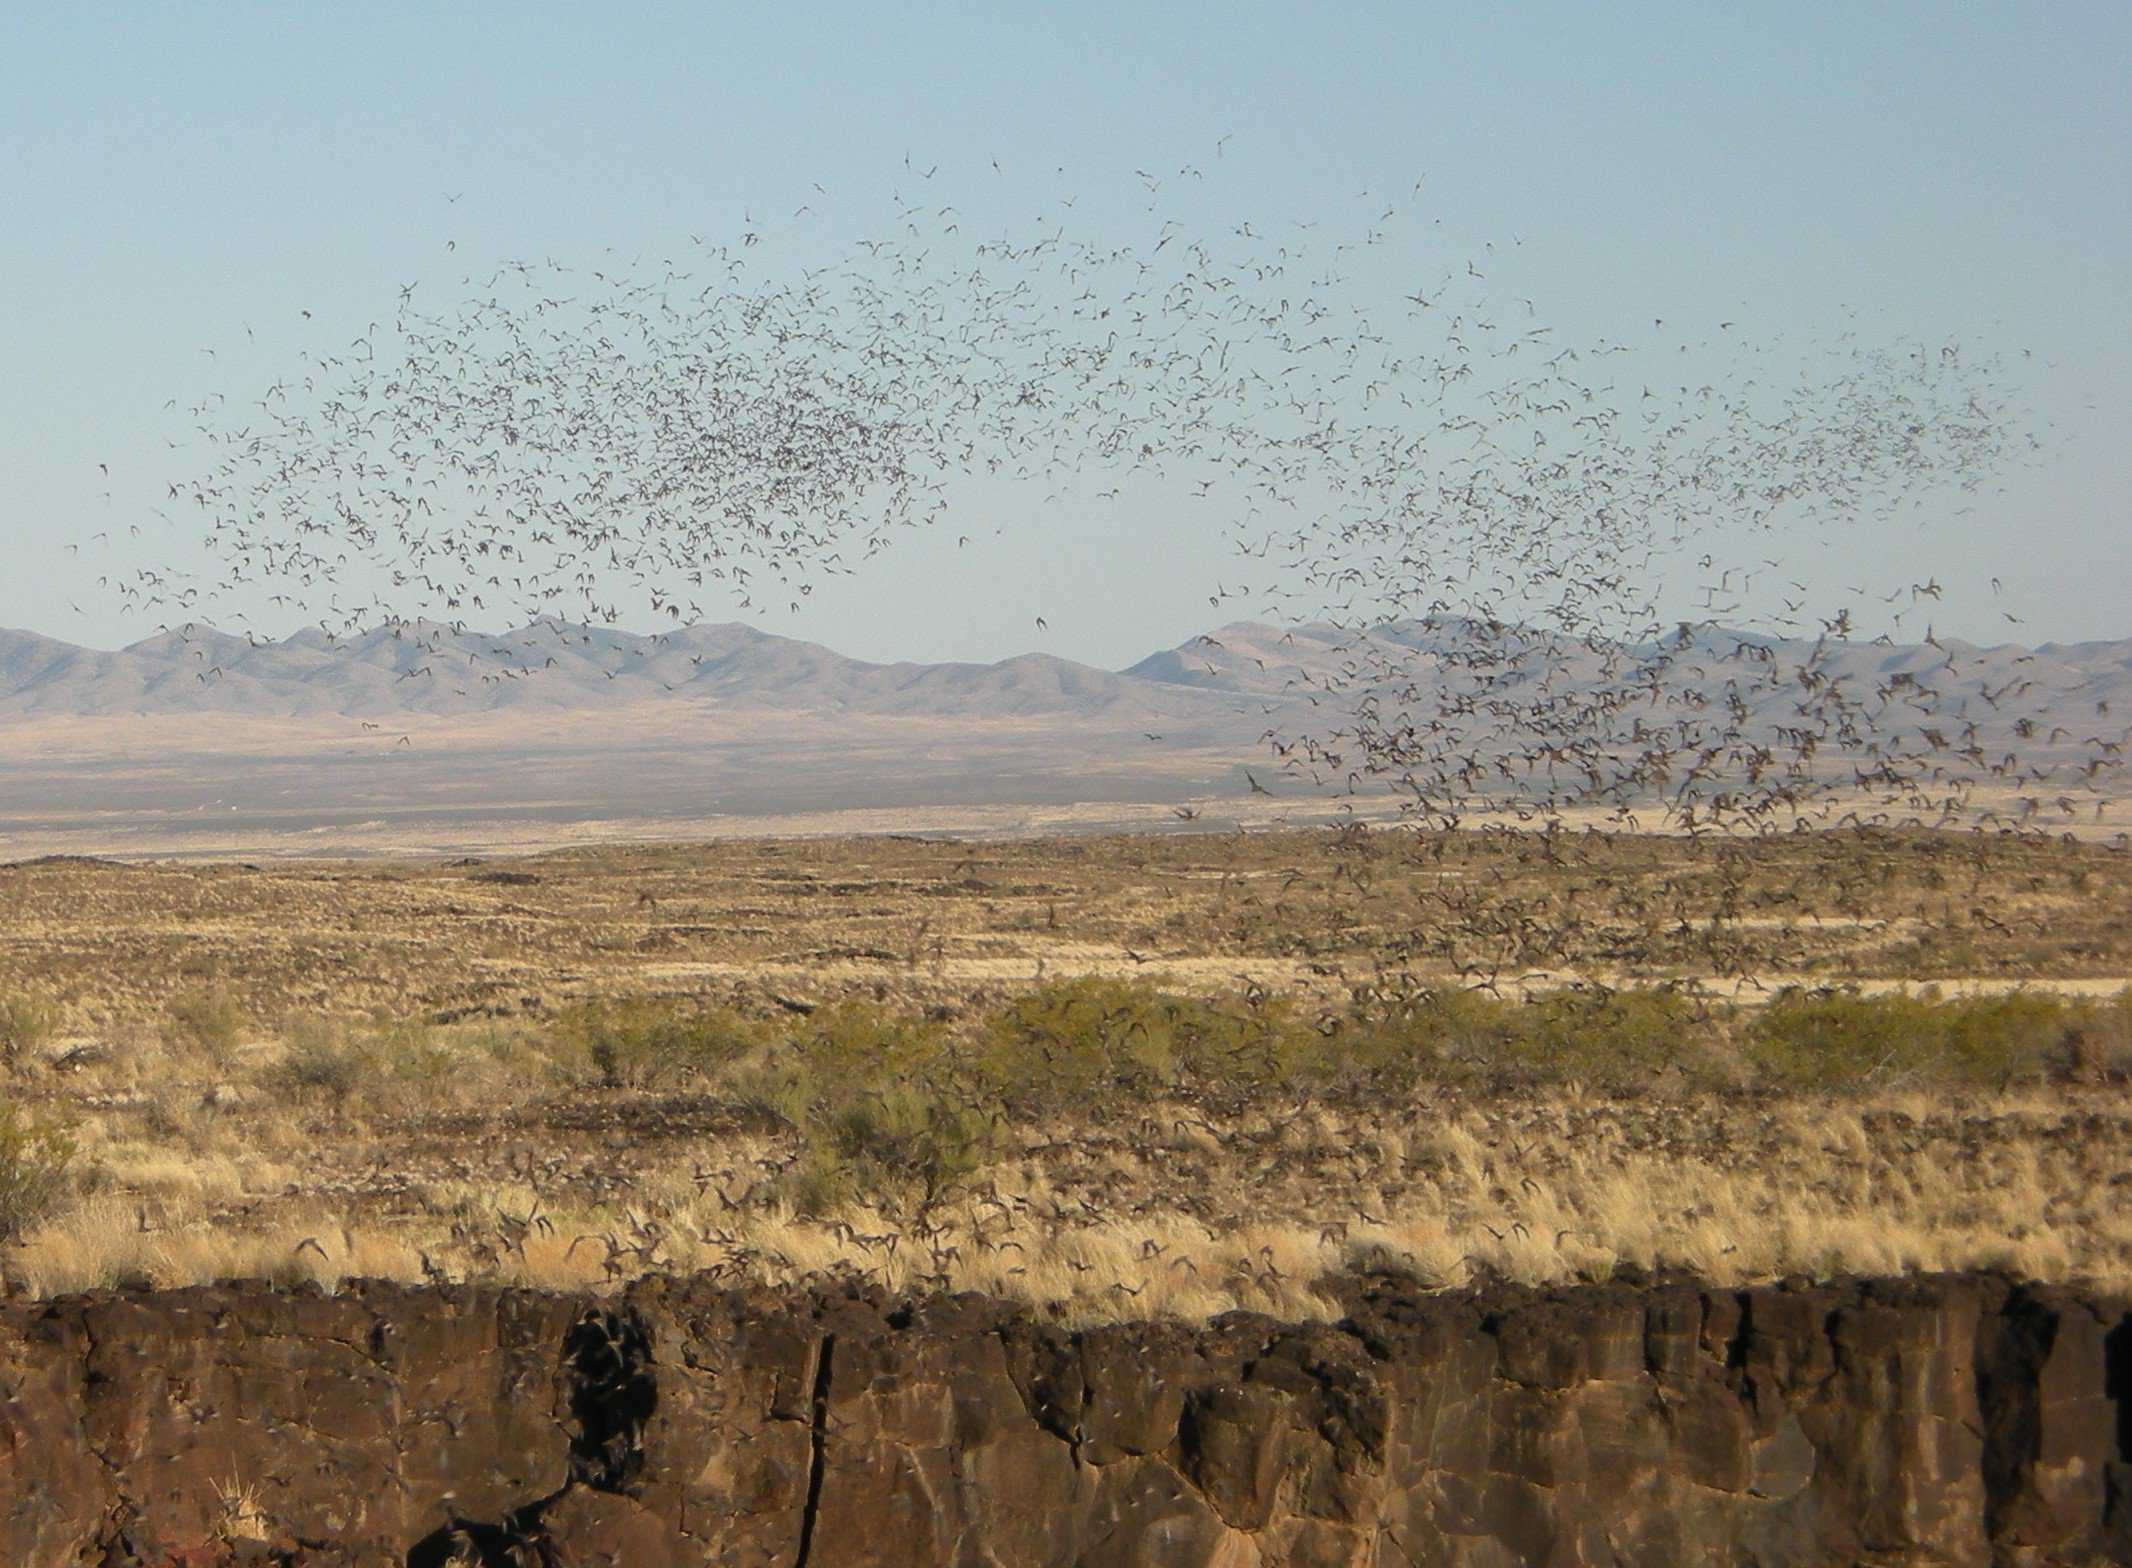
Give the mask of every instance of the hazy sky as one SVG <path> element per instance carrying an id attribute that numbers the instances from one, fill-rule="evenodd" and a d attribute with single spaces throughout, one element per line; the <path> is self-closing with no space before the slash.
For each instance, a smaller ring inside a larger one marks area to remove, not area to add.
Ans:
<path id="1" fill-rule="evenodd" d="M 1185 216 L 1303 218 L 1424 176 L 1445 247 L 1416 268 L 1517 235 L 1516 284 L 1567 331 L 1623 332 L 1656 316 L 1820 331 L 1844 322 L 2028 351 L 2049 457 L 1967 521 L 1860 543 L 1858 557 L 1803 564 L 1823 582 L 1890 581 L 1922 562 L 1950 585 L 1939 629 L 1986 640 L 2132 635 L 2132 441 L 2121 428 L 2132 401 L 2132 7 L 2115 1 L 2021 5 L 1016 6 L 614 7 L 14 6 L 0 35 L 0 623 L 109 647 L 146 633 L 94 579 L 173 552 L 168 532 L 129 535 L 187 468 L 165 400 L 266 381 L 294 361 L 302 310 L 361 329 L 412 279 L 446 292 L 466 270 L 510 256 L 665 255 L 692 232 L 733 236 L 743 217 L 818 204 L 826 258 L 882 210 L 909 157 L 963 201 L 1006 221 L 1034 218 L 1039 193 L 1086 189 L 1075 216 L 1095 238 L 1133 192 L 1132 170 L 1219 162 L 1222 179 L 1174 195 Z M 1159 503 L 1024 518 L 1008 495 L 1002 532 L 958 551 L 951 527 L 761 623 L 867 657 L 994 658 L 1034 647 L 1114 666 L 1209 625 L 1208 590 L 1227 565 L 1203 514 Z"/>

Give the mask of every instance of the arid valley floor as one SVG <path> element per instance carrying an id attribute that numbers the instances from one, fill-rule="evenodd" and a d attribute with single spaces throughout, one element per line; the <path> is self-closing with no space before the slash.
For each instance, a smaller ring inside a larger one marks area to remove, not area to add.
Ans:
<path id="1" fill-rule="evenodd" d="M 597 1287 L 671 1271 L 769 1283 L 866 1278 L 893 1289 L 985 1291 L 1068 1323 L 1207 1317 L 1240 1306 L 1301 1320 L 1339 1313 L 1325 1280 L 1383 1273 L 1427 1286 L 1607 1279 L 1620 1267 L 1687 1270 L 1716 1283 L 1982 1267 L 2121 1290 L 2131 1284 L 2132 864 L 2107 845 L 1955 835 L 1825 834 L 1747 841 L 1295 829 L 1040 839 L 867 836 L 593 848 L 497 859 L 130 863 L 62 856 L 0 867 L 0 1024 L 17 1165 L 65 1167 L 14 1188 L 5 1277 L 17 1293 L 217 1280 L 476 1279 Z"/>

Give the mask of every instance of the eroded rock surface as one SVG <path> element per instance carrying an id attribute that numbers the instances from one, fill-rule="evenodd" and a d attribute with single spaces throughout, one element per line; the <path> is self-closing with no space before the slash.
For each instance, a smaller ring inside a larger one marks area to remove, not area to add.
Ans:
<path id="1" fill-rule="evenodd" d="M 246 1286 L 76 1297 L 0 1308 L 0 1561 L 15 1565 L 604 1565 L 1055 1565 L 1059 1568 L 1717 1563 L 2022 1564 L 2132 1562 L 2132 1322 L 2123 1303 L 1978 1275 L 1718 1291 L 1679 1281 L 1430 1294 L 1384 1279 L 1348 1282 L 1344 1323 L 1302 1326 L 1236 1314 L 1199 1329 L 1160 1325 L 1064 1332 L 998 1301 L 731 1292 L 705 1279 L 648 1280 L 615 1297 L 363 1284 L 335 1297 Z"/>

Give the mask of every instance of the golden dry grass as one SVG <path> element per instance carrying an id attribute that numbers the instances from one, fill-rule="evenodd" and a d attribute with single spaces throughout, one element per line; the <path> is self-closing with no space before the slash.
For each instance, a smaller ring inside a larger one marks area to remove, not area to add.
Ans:
<path id="1" fill-rule="evenodd" d="M 2132 1211 L 2124 1185 L 2132 1112 L 2118 1093 L 2048 1091 L 1969 1099 L 1907 1092 L 1834 1105 L 1810 1099 L 1626 1101 L 1563 1091 L 1209 1118 L 1199 1106 L 1154 1102 L 1132 1127 L 1064 1126 L 1023 1135 L 950 1198 L 920 1212 L 856 1199 L 802 1216 L 781 1179 L 796 1159 L 790 1139 L 750 1134 L 640 1146 L 603 1188 L 600 1154 L 585 1146 L 522 1181 L 474 1150 L 435 1153 L 412 1178 L 335 1179 L 329 1149 L 286 1163 L 270 1154 L 236 1157 L 196 1183 L 174 1181 L 91 1142 L 91 1158 L 109 1159 L 98 1191 L 11 1251 L 7 1267 L 20 1286 L 43 1295 L 143 1278 L 165 1285 L 240 1276 L 333 1284 L 347 1276 L 490 1278 L 548 1285 L 598 1286 L 657 1269 L 697 1270 L 774 1283 L 853 1273 L 899 1289 L 979 1290 L 1027 1300 L 1073 1321 L 1212 1314 L 1241 1307 L 1297 1318 L 1335 1310 L 1318 1285 L 1327 1274 L 1386 1270 L 1447 1286 L 1492 1273 L 1528 1282 L 1609 1277 L 1619 1265 L 1689 1269 L 1715 1282 L 1979 1266 L 2132 1288 Z"/>

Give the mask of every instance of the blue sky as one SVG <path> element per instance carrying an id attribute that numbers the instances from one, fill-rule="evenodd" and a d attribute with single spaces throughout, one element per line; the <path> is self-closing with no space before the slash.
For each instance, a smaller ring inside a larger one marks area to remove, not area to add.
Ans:
<path id="1" fill-rule="evenodd" d="M 1216 164 L 1221 178 L 1174 194 L 1186 218 L 1308 218 L 1424 176 L 1446 257 L 1519 236 L 1515 283 L 1568 332 L 1626 331 L 1653 316 L 1821 331 L 1855 317 L 1869 328 L 2029 349 L 2049 458 L 1969 519 L 1932 520 L 1802 569 L 1887 583 L 1925 559 L 1949 587 L 1940 630 L 1993 639 L 2009 606 L 2031 639 L 2132 635 L 2132 445 L 2119 428 L 2132 401 L 2132 6 L 2064 5 L 979 6 L 653 7 L 46 7 L 0 24 L 0 623 L 107 646 L 144 634 L 94 579 L 183 547 L 167 533 L 129 534 L 182 469 L 166 401 L 287 366 L 304 311 L 361 328 L 410 279 L 447 290 L 467 268 L 507 256 L 637 254 L 816 201 L 824 247 L 840 247 L 881 213 L 908 156 L 977 210 L 1014 222 L 1064 188 L 1093 236 L 1126 213 L 1136 169 Z M 1227 567 L 1204 517 L 1162 502 L 1026 516 L 1004 496 L 1000 532 L 958 551 L 949 528 L 761 623 L 868 657 L 996 658 L 1035 646 L 1113 666 L 1205 627 L 1209 586 Z"/>

